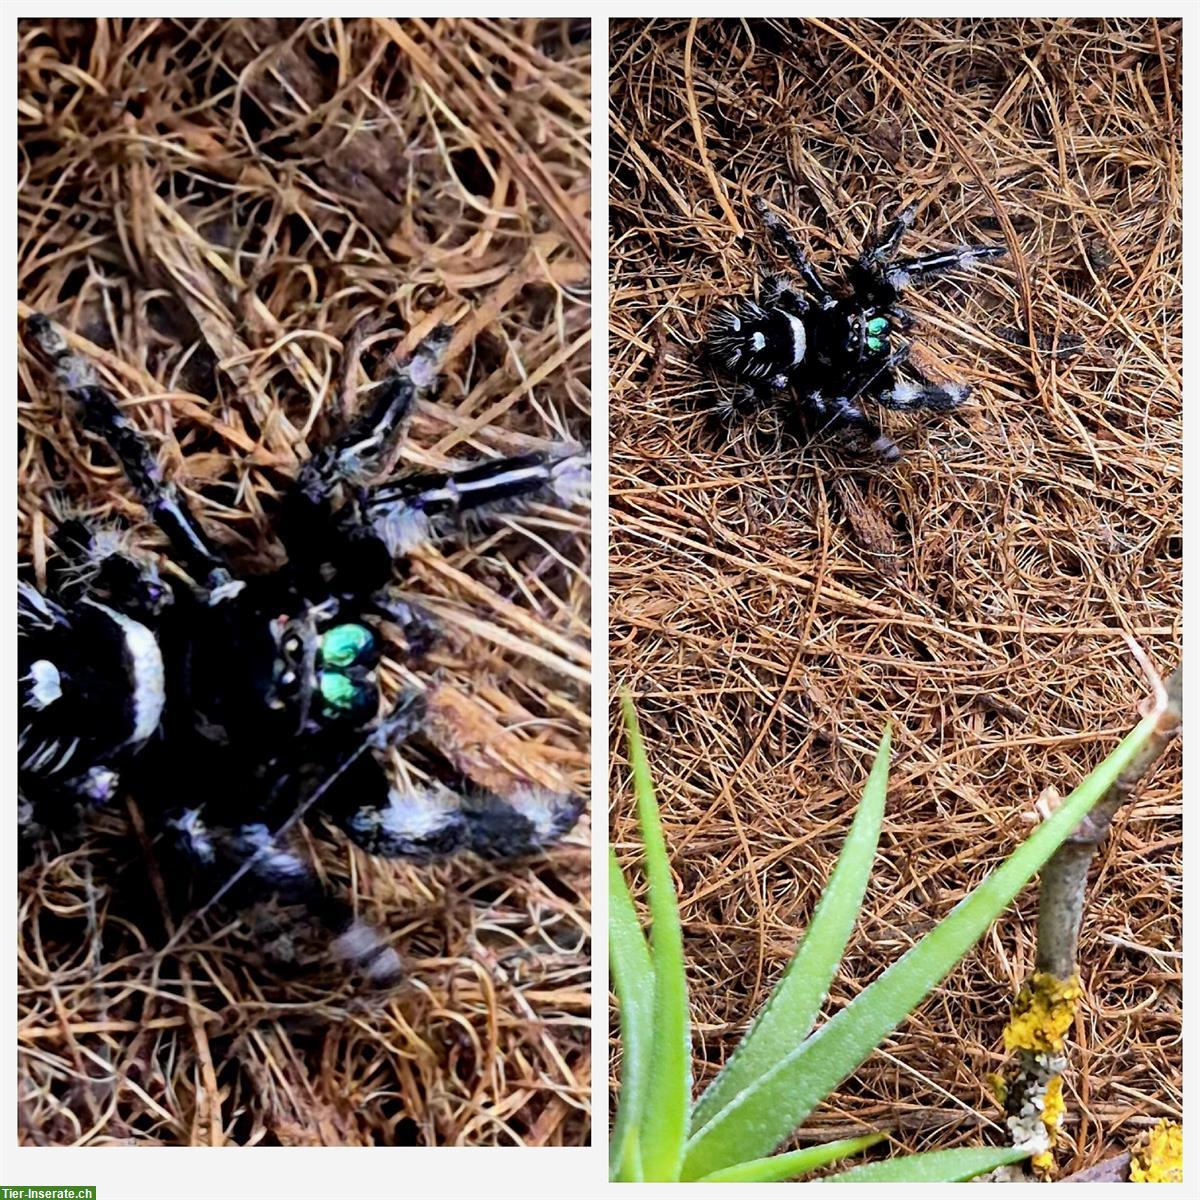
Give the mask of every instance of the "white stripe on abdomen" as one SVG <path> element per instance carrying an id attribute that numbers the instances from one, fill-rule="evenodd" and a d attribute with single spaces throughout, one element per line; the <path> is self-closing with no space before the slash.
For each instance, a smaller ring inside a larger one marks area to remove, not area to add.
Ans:
<path id="1" fill-rule="evenodd" d="M 159 725 L 165 702 L 165 675 L 161 650 L 152 632 L 137 621 L 94 600 L 86 600 L 87 604 L 105 613 L 121 630 L 130 665 L 133 717 L 133 729 L 127 745 L 143 741 L 151 735 Z"/>

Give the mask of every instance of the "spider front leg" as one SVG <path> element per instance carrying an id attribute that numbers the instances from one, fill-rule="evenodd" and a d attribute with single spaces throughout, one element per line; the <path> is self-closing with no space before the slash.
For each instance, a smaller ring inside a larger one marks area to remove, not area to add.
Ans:
<path id="1" fill-rule="evenodd" d="M 969 396 L 971 390 L 968 385 L 955 383 L 939 384 L 926 380 L 920 383 L 914 383 L 906 380 L 894 379 L 887 387 L 878 392 L 876 397 L 881 405 L 895 411 L 914 411 L 924 409 L 936 411 L 948 411 L 960 407 Z"/>
<path id="2" fill-rule="evenodd" d="M 401 437 L 417 401 L 435 397 L 440 387 L 439 367 L 450 340 L 449 327 L 439 326 L 425 339 L 406 363 L 394 370 L 378 390 L 370 406 L 343 435 L 314 453 L 302 469 L 289 494 L 285 510 L 285 522 L 300 541 L 311 534 L 313 517 L 325 519 L 332 510 L 334 494 L 340 485 L 370 472 Z"/>
<path id="3" fill-rule="evenodd" d="M 896 261 L 880 270 L 880 275 L 884 283 L 897 294 L 916 283 L 951 271 L 968 269 L 978 263 L 1007 255 L 1007 246 L 964 245 L 960 247 Z"/>
<path id="4" fill-rule="evenodd" d="M 326 814 L 368 853 L 423 862 L 467 850 L 486 858 L 514 858 L 531 854 L 559 840 L 575 825 L 584 807 L 583 798 L 528 783 L 515 787 L 506 798 L 470 786 L 456 790 L 438 782 L 415 787 L 394 784 L 375 753 L 400 745 L 427 730 L 430 709 L 423 694 L 411 690 L 402 695 L 393 709 L 366 738 L 363 749 L 330 785 L 321 799 L 320 812 Z M 431 728 L 426 739 L 436 745 Z"/>
<path id="5" fill-rule="evenodd" d="M 752 204 L 772 238 L 788 257 L 805 282 L 806 288 L 821 309 L 833 308 L 837 301 L 826 287 L 801 246 L 781 219 L 772 212 L 763 198 L 756 196 L 752 198 Z"/>
<path id="6" fill-rule="evenodd" d="M 574 827 L 584 808 L 583 798 L 526 784 L 504 797 L 483 791 L 466 790 L 462 793 L 436 782 L 418 787 L 392 785 L 380 764 L 364 756 L 346 773 L 326 808 L 333 808 L 335 820 L 354 842 L 371 854 L 423 862 L 468 850 L 487 859 L 513 859 L 533 854 L 557 842 Z"/>
<path id="7" fill-rule="evenodd" d="M 408 741 L 422 726 L 426 712 L 420 692 L 404 692 L 385 716 L 359 735 L 333 734 L 325 739 L 319 757 L 338 766 L 319 780 L 287 751 L 268 758 L 250 777 L 269 788 L 258 804 L 249 806 L 257 819 L 245 820 L 246 799 L 235 790 L 213 791 L 216 782 L 239 778 L 237 752 L 222 754 L 179 782 L 180 805 L 166 822 L 175 846 L 215 889 L 209 905 L 229 893 L 250 902 L 277 895 L 284 903 L 302 905 L 312 919 L 328 932 L 334 954 L 379 987 L 396 985 L 403 974 L 400 958 L 378 930 L 356 918 L 351 906 L 333 895 L 308 862 L 287 843 L 288 832 L 300 819 L 344 808 L 354 794 L 380 771 L 370 753 Z"/>
<path id="8" fill-rule="evenodd" d="M 865 246 L 858 260 L 860 267 L 870 270 L 890 260 L 895 254 L 904 235 L 912 226 L 918 206 L 914 203 L 903 208 L 878 237 L 872 237 Z"/>
<path id="9" fill-rule="evenodd" d="M 235 593 L 240 586 L 234 582 L 224 560 L 201 529 L 175 484 L 165 479 L 152 450 L 132 422 L 123 413 L 110 392 L 102 386 L 91 364 L 71 351 L 64 337 L 47 318 L 37 313 L 27 320 L 26 327 L 39 351 L 51 365 L 59 385 L 79 406 L 84 427 L 103 436 L 120 462 L 129 481 L 146 510 L 170 540 L 175 556 L 216 603 Z"/>
<path id="10" fill-rule="evenodd" d="M 863 411 L 857 397 L 837 396 L 827 398 L 814 390 L 805 396 L 805 404 L 809 411 L 824 422 L 824 428 L 831 430 L 849 430 L 856 435 L 855 439 L 885 462 L 896 462 L 901 456 L 900 450 Z"/>
<path id="11" fill-rule="evenodd" d="M 341 530 L 351 538 L 366 531 L 381 541 L 393 558 L 403 557 L 420 546 L 452 538 L 460 533 L 465 520 L 486 521 L 529 504 L 543 502 L 572 506 L 585 500 L 590 487 L 590 458 L 585 450 L 565 445 L 549 451 L 492 460 L 456 472 L 444 473 L 420 473 L 365 491 L 339 514 Z"/>

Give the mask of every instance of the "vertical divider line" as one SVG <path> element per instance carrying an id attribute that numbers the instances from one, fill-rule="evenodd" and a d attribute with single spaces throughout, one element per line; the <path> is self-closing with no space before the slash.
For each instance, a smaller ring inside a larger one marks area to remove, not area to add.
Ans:
<path id="1" fill-rule="evenodd" d="M 593 335 L 591 344 L 593 496 L 591 513 L 592 579 L 591 615 L 593 668 L 591 704 L 592 855 L 593 948 L 592 969 L 592 1042 L 593 1080 L 592 1151 L 604 1179 L 608 1171 L 608 900 L 607 847 L 609 843 L 608 766 L 610 694 L 608 638 L 608 548 L 609 425 L 608 394 L 609 331 L 608 188 L 609 133 L 608 124 L 609 17 L 592 16 L 592 182 L 592 274 L 591 283 Z"/>

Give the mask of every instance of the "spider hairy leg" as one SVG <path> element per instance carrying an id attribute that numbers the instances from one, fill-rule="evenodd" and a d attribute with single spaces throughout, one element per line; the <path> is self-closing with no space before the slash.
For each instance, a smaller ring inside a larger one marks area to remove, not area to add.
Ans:
<path id="1" fill-rule="evenodd" d="M 756 386 L 748 383 L 724 384 L 718 388 L 712 407 L 719 420 L 731 425 L 736 419 L 750 415 L 770 402 L 776 397 L 778 389 L 761 385 Z M 783 377 L 783 386 L 786 387 L 786 377 Z"/>
<path id="2" fill-rule="evenodd" d="M 921 280 L 956 270 L 967 269 L 980 262 L 998 258 L 1008 254 L 1007 246 L 975 246 L 961 247 L 897 261 L 886 267 L 882 272 L 883 280 L 898 293 Z"/>
<path id="3" fill-rule="evenodd" d="M 796 315 L 802 315 L 809 310 L 809 305 L 802 293 L 792 286 L 791 282 L 782 276 L 771 274 L 763 277 L 760 289 L 760 304 L 767 309 L 781 307 Z"/>
<path id="4" fill-rule="evenodd" d="M 60 554 L 51 560 L 52 572 L 50 576 L 53 592 L 69 606 L 89 597 L 101 600 L 142 621 L 153 621 L 174 601 L 173 593 L 163 581 L 153 560 L 135 553 L 129 546 L 125 531 L 109 528 L 99 528 L 79 516 L 65 519 L 53 533 L 53 541 Z"/>
<path id="5" fill-rule="evenodd" d="M 826 420 L 828 428 L 832 430 L 849 430 L 872 452 L 884 461 L 893 462 L 902 457 L 899 449 L 864 412 L 860 404 L 860 398 L 865 395 L 878 396 L 880 391 L 895 387 L 895 368 L 907 360 L 911 349 L 907 346 L 900 346 L 881 363 L 870 367 L 851 377 L 850 384 L 845 393 L 826 398 L 819 392 L 808 392 L 807 405 L 811 411 Z"/>
<path id="6" fill-rule="evenodd" d="M 830 430 L 850 430 L 863 445 L 883 461 L 894 462 L 902 456 L 895 442 L 882 433 L 878 425 L 867 416 L 857 402 L 857 397 L 841 396 L 826 398 L 813 391 L 807 397 L 807 403 L 811 411 L 826 420 L 826 428 Z"/>
<path id="7" fill-rule="evenodd" d="M 868 242 L 860 256 L 860 262 L 865 268 L 888 261 L 897 251 L 904 235 L 912 225 L 917 211 L 917 205 L 913 202 L 901 210 L 878 237 Z"/>
<path id="8" fill-rule="evenodd" d="M 393 371 L 378 389 L 369 407 L 344 434 L 314 454 L 303 467 L 292 490 L 291 502 L 301 510 L 292 514 L 293 524 L 303 533 L 302 519 L 310 515 L 313 509 L 327 513 L 331 507 L 333 490 L 341 483 L 369 472 L 402 436 L 417 402 L 435 397 L 440 387 L 439 368 L 450 340 L 450 329 L 439 325 L 421 344 L 407 362 Z"/>
<path id="9" fill-rule="evenodd" d="M 523 781 L 504 797 L 471 786 L 455 790 L 437 781 L 422 785 L 403 785 L 392 782 L 380 761 L 371 754 L 361 754 L 331 784 L 322 807 L 358 846 L 372 854 L 424 862 L 467 850 L 487 858 L 514 858 L 531 854 L 559 840 L 575 825 L 585 805 L 582 798 Z M 426 729 L 429 708 L 424 695 L 416 690 L 405 692 L 367 740 L 368 748 L 378 751 L 401 745 Z"/>
<path id="10" fill-rule="evenodd" d="M 528 856 L 560 840 L 576 823 L 584 808 L 583 798 L 524 783 L 506 797 L 480 791 L 457 792 L 438 783 L 403 787 L 390 785 L 382 772 L 371 773 L 372 762 L 361 760 L 340 790 L 349 802 L 336 817 L 340 826 L 355 843 L 371 854 L 423 862 L 468 850 L 487 859 L 513 859 Z M 363 796 L 374 796 L 364 804 Z"/>
<path id="11" fill-rule="evenodd" d="M 573 446 L 562 446 L 548 452 L 492 460 L 453 473 L 421 473 L 369 490 L 350 510 L 348 533 L 365 527 L 381 540 L 393 557 L 402 557 L 424 544 L 457 536 L 463 519 L 482 521 L 539 501 L 571 506 L 585 501 L 590 485 L 590 459 L 587 452 Z"/>
<path id="12" fill-rule="evenodd" d="M 102 436 L 119 460 L 130 483 L 144 507 L 167 536 L 179 561 L 217 602 L 237 590 L 224 560 L 203 532 L 175 484 L 165 479 L 154 455 L 145 439 L 117 404 L 110 392 L 100 383 L 92 365 L 70 350 L 65 338 L 48 318 L 36 313 L 26 321 L 26 329 L 44 358 L 48 361 L 62 390 L 79 405 L 84 427 Z"/>
<path id="13" fill-rule="evenodd" d="M 905 380 L 898 380 L 878 394 L 877 399 L 882 406 L 895 411 L 914 411 L 924 409 L 938 411 L 949 411 L 962 405 L 970 396 L 970 387 L 964 384 L 913 383 Z"/>
<path id="14" fill-rule="evenodd" d="M 357 918 L 349 904 L 331 895 L 312 867 L 263 823 L 248 823 L 231 830 L 207 825 L 202 807 L 185 810 L 170 821 L 178 848 L 195 868 L 215 878 L 219 869 L 243 868 L 247 871 L 246 884 L 257 900 L 276 895 L 283 903 L 301 905 L 313 919 L 328 932 L 334 956 L 364 976 L 371 985 L 386 989 L 396 986 L 405 975 L 400 957 L 380 931 Z"/>
<path id="15" fill-rule="evenodd" d="M 772 211 L 762 197 L 754 196 L 751 203 L 772 238 L 788 257 L 803 279 L 808 290 L 822 309 L 827 309 L 836 305 L 836 299 L 829 291 L 808 258 L 803 249 L 782 220 Z"/>

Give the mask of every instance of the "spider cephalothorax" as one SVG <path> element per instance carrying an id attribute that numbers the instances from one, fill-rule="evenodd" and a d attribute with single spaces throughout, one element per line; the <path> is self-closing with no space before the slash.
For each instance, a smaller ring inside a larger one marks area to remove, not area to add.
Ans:
<path id="1" fill-rule="evenodd" d="M 850 430 L 885 460 L 898 459 L 899 449 L 862 410 L 864 398 L 894 410 L 953 409 L 970 394 L 966 384 L 935 383 L 919 375 L 916 382 L 899 378 L 897 369 L 908 360 L 909 349 L 899 337 L 911 327 L 911 318 L 898 304 L 899 295 L 914 282 L 1005 254 L 1004 246 L 965 246 L 907 259 L 893 259 L 904 233 L 912 224 L 916 206 L 905 207 L 885 230 L 863 250 L 849 271 L 850 293 L 839 297 L 828 289 L 784 223 L 759 200 L 754 203 L 770 233 L 801 277 L 801 284 L 770 275 L 764 280 L 758 300 L 742 297 L 715 313 L 706 336 L 705 355 L 714 369 L 733 380 L 737 392 L 726 398 L 730 408 L 748 408 L 791 390 L 802 412 L 823 427 Z"/>
<path id="2" fill-rule="evenodd" d="M 283 498 L 279 525 L 288 560 L 279 570 L 238 575 L 191 514 L 182 493 L 163 476 L 153 453 L 86 361 L 71 351 L 62 333 L 43 316 L 26 321 L 28 339 L 76 407 L 82 424 L 108 441 L 142 504 L 169 539 L 173 566 L 169 575 L 130 548 L 122 533 L 57 513 L 45 592 L 24 579 L 18 583 L 19 751 L 22 831 L 62 828 L 80 811 L 108 803 L 123 789 L 140 794 L 163 847 L 224 892 L 236 884 L 248 901 L 267 893 L 304 906 L 331 932 L 338 954 L 378 985 L 393 982 L 401 969 L 396 952 L 329 890 L 288 839 L 299 820 L 322 817 L 371 853 L 419 860 L 466 849 L 491 858 L 524 855 L 558 839 L 576 823 L 583 801 L 518 779 L 503 797 L 466 782 L 429 744 L 430 782 L 418 786 L 393 782 L 381 762 L 387 752 L 426 733 L 426 696 L 413 688 L 382 711 L 378 672 L 386 623 L 398 629 L 413 661 L 435 631 L 431 617 L 393 591 L 395 572 L 420 545 L 460 537 L 468 528 L 530 503 L 576 504 L 584 499 L 591 473 L 586 452 L 568 444 L 446 473 L 419 473 L 369 483 L 401 436 L 416 402 L 436 396 L 447 335 L 439 329 L 376 390 L 370 408 L 342 436 L 311 456 Z"/>

